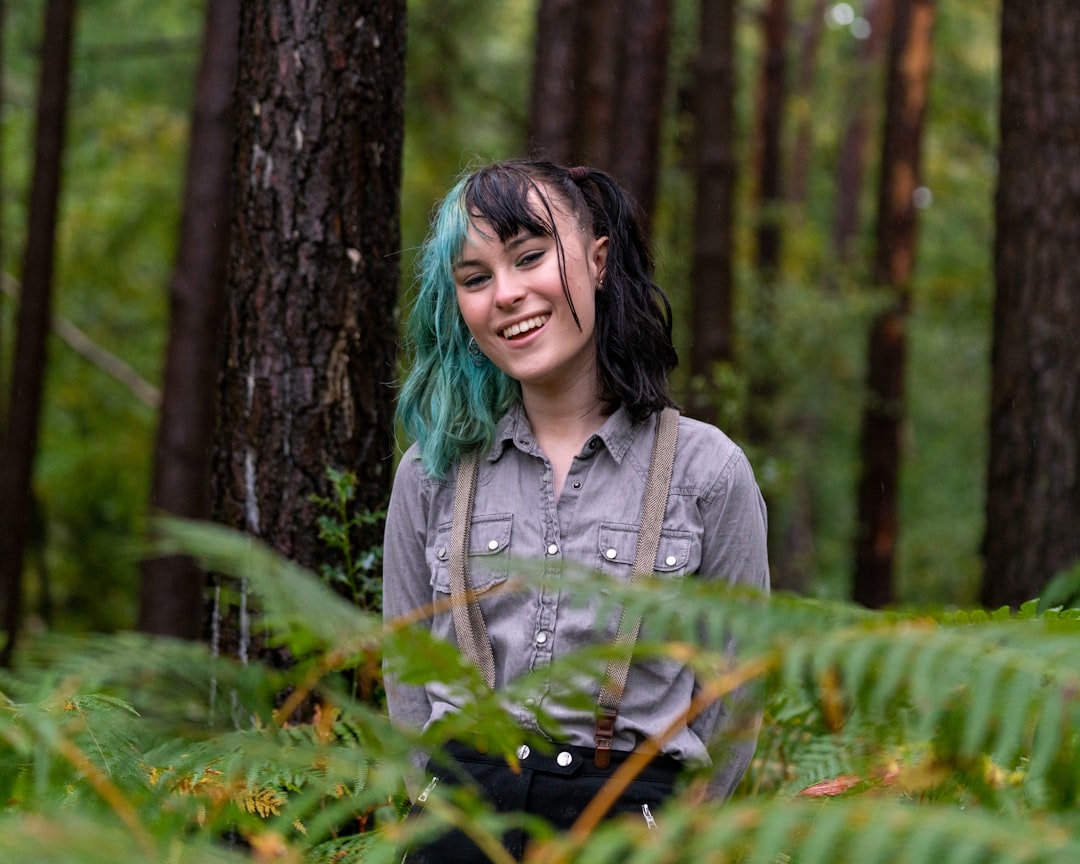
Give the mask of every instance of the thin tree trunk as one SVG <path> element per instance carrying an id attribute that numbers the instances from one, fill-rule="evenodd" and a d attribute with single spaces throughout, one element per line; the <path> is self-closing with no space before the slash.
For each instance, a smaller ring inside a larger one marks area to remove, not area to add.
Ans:
<path id="1" fill-rule="evenodd" d="M 220 347 L 220 334 L 229 244 L 229 197 L 234 121 L 233 97 L 237 63 L 240 0 L 214 0 L 206 5 L 203 50 L 197 78 L 177 262 L 169 285 L 171 327 L 165 363 L 163 395 L 155 451 L 151 504 L 158 512 L 203 520 L 209 516 L 209 456 L 214 434 L 215 387 Z M 139 628 L 147 632 L 193 639 L 201 636 L 205 577 L 190 557 L 169 556 L 143 562 Z"/>
<path id="2" fill-rule="evenodd" d="M 991 378 L 990 434 L 982 602 L 988 606 L 1017 605 L 1039 595 L 1048 579 L 1080 560 L 1080 260 L 1080 26 L 1080 6 L 1073 0 L 1046 0 L 1036 4 L 1004 0 L 1001 35 L 1000 167 L 996 203 L 995 274 L 996 283 Z"/>
<path id="3" fill-rule="evenodd" d="M 781 229 L 779 208 L 782 197 L 782 134 L 786 94 L 787 43 L 789 27 L 787 0 L 769 0 L 763 18 L 764 54 L 758 108 L 758 158 L 757 171 L 759 214 L 757 228 L 756 267 L 769 280 L 775 278 L 780 262 Z"/>
<path id="4" fill-rule="evenodd" d="M 888 604 L 894 598 L 893 573 L 898 530 L 898 499 L 905 398 L 906 326 L 910 303 L 910 281 L 915 261 L 917 224 L 914 194 L 918 184 L 924 116 L 927 104 L 932 55 L 931 38 L 934 15 L 934 0 L 896 0 L 890 51 L 874 271 L 876 283 L 891 290 L 891 302 L 872 324 L 868 354 L 867 391 L 860 436 L 861 472 L 858 486 L 853 597 L 857 602 L 876 609 Z"/>
<path id="5" fill-rule="evenodd" d="M 620 27 L 620 10 L 614 0 L 600 0 L 580 6 L 580 19 L 575 47 L 577 60 L 576 77 L 580 84 L 576 92 L 575 109 L 576 123 L 573 154 L 568 161 L 599 166 L 612 166 L 614 154 L 613 130 L 620 92 L 618 77 L 619 52 L 622 39 Z"/>
<path id="6" fill-rule="evenodd" d="M 788 168 L 785 200 L 795 206 L 788 208 L 794 218 L 805 218 L 808 184 L 813 159 L 815 118 L 813 112 L 819 46 L 829 0 L 814 0 L 801 27 L 798 42 L 797 70 L 793 84 L 793 114 L 798 123 Z M 772 532 L 776 550 L 773 580 L 775 585 L 791 591 L 804 592 L 813 576 L 815 557 L 815 506 L 812 479 L 805 468 L 790 478 L 790 487 L 782 512 L 772 518 L 777 530 Z M 818 444 L 821 433 L 820 404 L 805 405 L 776 435 L 786 441 L 798 441 L 806 452 L 812 452 Z"/>
<path id="7" fill-rule="evenodd" d="M 763 53 L 757 98 L 755 178 L 757 202 L 755 264 L 757 276 L 752 302 L 753 324 L 747 359 L 749 399 L 746 422 L 748 439 L 768 453 L 772 449 L 773 431 L 772 418 L 777 389 L 777 373 L 772 342 L 776 281 L 780 264 L 782 183 L 782 133 L 786 92 L 786 44 L 788 32 L 787 0 L 769 0 L 762 16 Z"/>
<path id="8" fill-rule="evenodd" d="M 660 160 L 662 118 L 665 99 L 671 16 L 671 0 L 628 0 L 620 7 L 620 58 L 616 78 L 621 94 L 612 118 L 610 171 L 620 180 L 637 200 L 647 221 L 651 219 L 655 208 Z"/>
<path id="9" fill-rule="evenodd" d="M 734 270 L 733 257 L 736 166 L 735 148 L 735 3 L 730 0 L 701 0 L 694 121 L 694 175 L 696 186 L 692 272 L 692 318 L 691 373 L 704 384 L 690 407 L 694 415 L 711 423 L 718 420 L 715 372 L 718 365 L 734 360 L 733 319 Z"/>
<path id="10" fill-rule="evenodd" d="M 535 155 L 561 163 L 579 162 L 577 116 L 577 77 L 579 65 L 579 47 L 577 37 L 582 6 L 577 0 L 541 0 L 538 4 L 530 110 L 529 149 Z"/>
<path id="11" fill-rule="evenodd" d="M 0 656 L 0 663 L 9 666 L 22 622 L 22 566 L 32 500 L 32 474 L 37 445 L 46 363 L 46 347 L 51 311 L 56 232 L 59 206 L 75 12 L 74 0 L 48 0 L 46 6 L 35 147 L 35 164 L 30 197 L 28 227 L 17 321 L 7 427 L 0 443 L 0 580 L 5 600 L 4 626 L 8 635 Z"/>

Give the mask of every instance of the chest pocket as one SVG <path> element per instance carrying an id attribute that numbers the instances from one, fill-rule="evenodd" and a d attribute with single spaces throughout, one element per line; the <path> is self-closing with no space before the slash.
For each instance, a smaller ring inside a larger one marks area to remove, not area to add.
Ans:
<path id="1" fill-rule="evenodd" d="M 637 549 L 639 532 L 637 527 L 604 523 L 600 527 L 598 538 L 598 551 L 601 571 L 629 580 Z M 685 575 L 690 557 L 693 539 L 692 532 L 662 529 L 656 557 L 653 567 L 656 576 L 673 578 Z"/>
<path id="2" fill-rule="evenodd" d="M 469 576 L 473 589 L 479 594 L 506 580 L 509 568 L 509 555 L 512 521 L 512 514 L 475 515 L 471 524 L 469 544 Z M 432 585 L 436 591 L 445 594 L 450 594 L 449 566 L 452 524 L 448 523 L 438 529 L 434 551 L 434 563 L 432 567 Z"/>

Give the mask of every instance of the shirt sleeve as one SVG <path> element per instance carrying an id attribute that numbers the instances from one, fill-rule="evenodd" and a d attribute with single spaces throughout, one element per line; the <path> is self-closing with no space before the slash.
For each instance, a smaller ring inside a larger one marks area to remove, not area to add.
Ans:
<path id="1" fill-rule="evenodd" d="M 720 578 L 732 585 L 748 587 L 767 593 L 770 587 L 767 545 L 767 521 L 766 508 L 749 462 L 741 450 L 735 449 L 720 474 L 712 495 L 702 502 L 704 530 L 700 575 L 704 578 Z M 751 684 L 713 703 L 693 720 L 690 727 L 708 746 L 715 768 L 708 785 L 708 797 L 720 800 L 730 797 L 746 770 L 755 751 L 762 715 L 762 702 L 758 686 Z M 726 647 L 730 656 L 735 657 L 736 647 L 731 640 Z"/>
<path id="2" fill-rule="evenodd" d="M 404 455 L 395 476 L 386 521 L 383 555 L 383 616 L 387 624 L 432 602 L 429 567 L 426 559 L 427 511 L 423 469 L 414 446 Z M 423 686 L 401 684 L 393 674 L 393 657 L 384 657 L 384 680 L 389 716 L 396 723 L 419 730 L 425 726 L 431 716 L 431 705 Z"/>

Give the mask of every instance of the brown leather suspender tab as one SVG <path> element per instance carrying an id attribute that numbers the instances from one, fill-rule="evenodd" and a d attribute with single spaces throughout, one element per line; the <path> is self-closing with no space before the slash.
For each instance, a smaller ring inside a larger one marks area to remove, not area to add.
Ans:
<path id="1" fill-rule="evenodd" d="M 610 765 L 611 753 L 611 747 L 614 735 L 614 728 L 617 711 L 610 711 L 598 706 L 596 716 L 594 732 L 595 745 L 594 766 L 600 769 L 605 769 Z"/>

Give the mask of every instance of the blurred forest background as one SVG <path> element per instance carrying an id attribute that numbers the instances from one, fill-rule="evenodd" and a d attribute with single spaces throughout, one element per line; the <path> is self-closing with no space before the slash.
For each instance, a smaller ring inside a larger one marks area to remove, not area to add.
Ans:
<path id="1" fill-rule="evenodd" d="M 875 205 L 881 161 L 888 50 L 871 2 L 747 2 L 735 4 L 734 177 L 734 359 L 717 367 L 712 399 L 722 425 L 748 449 L 770 504 L 774 567 L 780 584 L 820 597 L 851 598 L 868 335 L 875 317 L 892 302 L 889 288 L 874 287 Z M 139 541 L 146 529 L 157 408 L 169 329 L 167 288 L 176 257 L 190 119 L 204 22 L 204 4 L 195 0 L 92 0 L 81 4 L 76 18 L 48 359 L 24 582 L 27 629 L 116 630 L 135 626 L 139 600 Z M 997 177 L 1000 9 L 984 0 L 953 0 L 937 5 L 917 190 L 918 252 L 908 286 L 906 406 L 902 429 L 894 600 L 920 606 L 970 605 L 979 599 L 986 490 L 993 298 L 994 193 Z M 528 147 L 538 4 L 529 0 L 409 0 L 399 266 L 404 297 L 431 207 L 461 169 L 477 161 L 523 154 Z M 699 2 L 674 0 L 671 12 L 653 221 L 660 281 L 673 299 L 682 364 L 675 374 L 678 399 L 693 404 L 702 383 L 689 364 L 694 318 L 691 287 L 697 181 L 692 137 L 696 77 L 701 67 Z M 0 305 L 0 381 L 11 373 L 17 282 L 26 233 L 38 77 L 44 0 L 7 3 L 3 26 L 2 259 L 5 292 Z M 779 180 L 771 197 L 761 195 L 762 111 L 770 50 L 783 49 L 783 113 L 779 128 Z M 758 231 L 767 222 L 780 233 L 775 267 L 761 269 Z M 768 17 L 778 9 L 785 19 L 779 42 L 769 43 Z M 754 416 L 765 413 L 770 434 L 757 434 Z M 842 194 L 858 204 L 853 213 L 841 211 Z"/>

